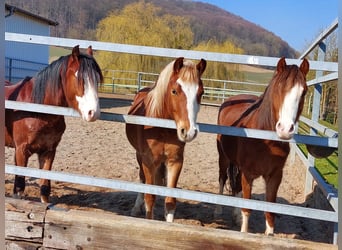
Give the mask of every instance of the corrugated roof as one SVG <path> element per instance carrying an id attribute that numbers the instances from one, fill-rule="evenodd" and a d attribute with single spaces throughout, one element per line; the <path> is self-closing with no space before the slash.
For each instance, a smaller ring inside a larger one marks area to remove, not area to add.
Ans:
<path id="1" fill-rule="evenodd" d="M 50 25 L 55 26 L 57 26 L 59 23 L 55 21 L 48 19 L 32 13 L 28 11 L 22 9 L 15 6 L 9 5 L 10 4 L 5 4 L 5 8 L 11 13 L 15 13 L 16 12 L 29 16 L 47 23 Z"/>

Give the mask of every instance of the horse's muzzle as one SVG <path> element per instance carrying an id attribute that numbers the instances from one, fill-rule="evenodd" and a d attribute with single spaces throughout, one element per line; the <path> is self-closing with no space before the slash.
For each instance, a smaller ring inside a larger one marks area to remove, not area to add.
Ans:
<path id="1" fill-rule="evenodd" d="M 185 142 L 190 142 L 194 139 L 195 139 L 198 133 L 198 129 L 195 127 L 192 128 L 188 130 L 184 128 L 178 128 L 177 130 L 177 134 L 180 141 Z"/>
<path id="2" fill-rule="evenodd" d="M 92 109 L 87 112 L 81 113 L 82 119 L 88 122 L 92 122 L 95 121 L 100 118 L 100 113 L 99 109 L 97 110 Z"/>
<path id="3" fill-rule="evenodd" d="M 289 124 L 281 123 L 279 120 L 276 125 L 276 132 L 279 138 L 281 139 L 288 140 L 292 138 L 294 134 L 295 130 L 295 126 L 294 123 L 287 123 Z"/>

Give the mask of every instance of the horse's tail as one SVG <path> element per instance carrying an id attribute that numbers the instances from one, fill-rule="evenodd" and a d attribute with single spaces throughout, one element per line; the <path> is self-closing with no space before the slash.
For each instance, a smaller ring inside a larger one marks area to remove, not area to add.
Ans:
<path id="1" fill-rule="evenodd" d="M 157 170 L 155 178 L 155 184 L 158 185 L 162 186 L 166 186 L 167 182 L 167 175 L 166 177 L 167 173 L 166 166 L 164 163 L 162 163 Z"/>
<path id="2" fill-rule="evenodd" d="M 238 167 L 232 163 L 230 163 L 228 168 L 227 170 L 228 184 L 230 187 L 231 192 L 232 190 L 232 195 L 236 196 L 235 195 L 242 191 L 241 178 L 241 172 Z"/>

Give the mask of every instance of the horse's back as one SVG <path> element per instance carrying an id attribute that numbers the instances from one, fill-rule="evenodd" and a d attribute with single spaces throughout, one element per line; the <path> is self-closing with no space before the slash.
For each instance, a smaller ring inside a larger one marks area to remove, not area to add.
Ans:
<path id="1" fill-rule="evenodd" d="M 145 105 L 144 101 L 147 94 L 150 89 L 150 88 L 147 87 L 139 91 L 135 96 L 132 104 L 128 112 L 129 115 L 137 115 L 144 116 L 145 114 Z"/>
<path id="2" fill-rule="evenodd" d="M 15 143 L 13 139 L 13 110 L 11 109 L 5 109 L 5 146 L 11 147 L 15 147 Z M 8 100 L 17 100 L 21 86 L 23 82 L 23 81 L 14 84 L 8 81 L 5 81 L 4 91 L 5 93 L 5 99 Z"/>
<path id="3" fill-rule="evenodd" d="M 131 106 L 128 112 L 129 115 L 132 115 L 145 116 L 146 111 L 145 109 L 145 105 L 144 101 L 147 94 L 149 90 L 149 88 L 145 88 L 141 90 L 135 95 L 135 96 Z M 126 135 L 131 145 L 136 149 L 138 149 L 140 143 L 141 145 L 141 138 L 143 131 L 143 126 L 139 125 L 126 123 Z"/>
<path id="4" fill-rule="evenodd" d="M 6 100 L 23 101 L 30 101 L 31 99 L 32 84 L 30 84 L 31 77 L 27 77 L 24 79 L 14 84 L 9 82 L 10 81 L 5 81 L 5 87 L 4 85 L 5 91 L 5 98 Z"/>
<path id="5" fill-rule="evenodd" d="M 224 101 L 220 107 L 219 111 L 218 120 L 218 124 L 221 125 L 229 126 L 233 125 L 235 121 L 237 121 L 240 117 L 258 98 L 257 96 L 253 95 L 242 94 L 240 95 L 233 96 Z"/>
<path id="6" fill-rule="evenodd" d="M 13 97 L 11 98 L 12 95 L 15 90 L 20 86 L 21 82 L 14 84 L 13 84 L 9 82 L 5 82 L 5 88 L 4 86 L 5 92 L 5 99 L 8 100 L 16 100 Z"/>

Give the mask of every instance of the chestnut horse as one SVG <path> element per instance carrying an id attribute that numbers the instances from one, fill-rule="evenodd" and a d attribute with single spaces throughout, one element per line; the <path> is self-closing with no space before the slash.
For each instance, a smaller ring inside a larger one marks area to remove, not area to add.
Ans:
<path id="1" fill-rule="evenodd" d="M 100 68 L 93 57 L 91 45 L 87 50 L 87 54 L 80 54 L 79 46 L 75 46 L 72 51 L 71 55 L 61 57 L 49 65 L 41 71 L 33 78 L 28 77 L 16 84 L 5 84 L 5 99 L 10 100 L 60 106 L 73 108 L 78 111 L 84 120 L 89 122 L 94 121 L 99 118 L 100 112 L 99 101 L 97 93 L 97 85 L 103 78 Z M 5 114 L 5 144 L 6 146 L 15 148 L 15 165 L 26 167 L 30 156 L 37 153 L 39 161 L 39 165 L 40 169 L 51 170 L 57 147 L 66 128 L 64 116 L 39 113 L 25 111 L 6 109 Z M 47 203 L 50 194 L 51 188 L 50 180 L 40 179 L 41 202 Z M 19 197 L 23 194 L 25 187 L 25 176 L 15 176 L 14 189 L 13 187 L 14 196 Z"/>
<path id="2" fill-rule="evenodd" d="M 206 67 L 206 62 L 203 58 L 197 65 L 192 62 L 181 57 L 168 64 L 161 72 L 156 83 L 151 87 L 145 88 L 138 92 L 128 113 L 127 114 L 174 120 L 176 124 L 176 130 L 165 128 L 130 124 L 126 124 L 126 134 L 129 141 L 136 151 L 137 160 L 140 167 L 140 182 L 148 184 L 163 184 L 163 178 L 167 187 L 175 188 L 182 168 L 185 143 L 193 140 L 196 136 L 198 132 L 196 124 L 197 115 L 200 107 L 201 97 L 204 91 L 201 77 Z M 155 201 L 155 195 L 139 193 L 132 211 L 132 215 L 136 215 L 140 210 L 145 201 L 145 206 L 146 218 L 153 219 L 153 209 Z M 174 218 L 174 214 L 176 206 L 176 199 L 172 197 L 165 197 L 165 217 L 168 222 L 172 222 Z"/>
<path id="3" fill-rule="evenodd" d="M 218 120 L 219 125 L 240 127 L 276 131 L 277 135 L 280 139 L 289 139 L 293 137 L 295 130 L 295 125 L 298 120 L 303 108 L 304 98 L 307 91 L 306 76 L 309 70 L 309 63 L 305 58 L 300 66 L 294 65 L 286 65 L 285 58 L 281 58 L 278 62 L 275 73 L 264 93 L 259 97 L 252 95 L 240 95 L 234 96 L 226 100 L 221 106 L 219 111 Z M 253 180 L 262 175 L 266 185 L 266 201 L 271 202 L 275 202 L 279 186 L 282 180 L 283 168 L 290 149 L 287 142 L 238 137 L 218 134 L 217 139 L 217 147 L 219 155 L 219 193 L 223 195 L 223 188 L 229 177 L 231 195 L 235 195 L 242 190 L 243 198 L 250 199 L 252 190 Z M 266 222 L 266 229 L 265 234 L 269 235 L 274 233 L 274 214 L 269 212 L 265 212 Z M 242 219 L 241 232 L 247 232 L 250 213 L 250 209 L 241 209 Z"/>

